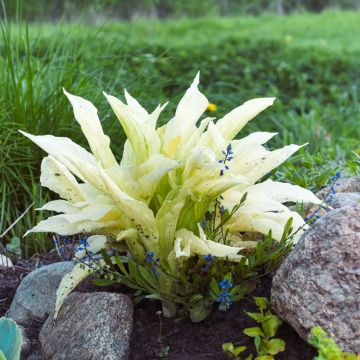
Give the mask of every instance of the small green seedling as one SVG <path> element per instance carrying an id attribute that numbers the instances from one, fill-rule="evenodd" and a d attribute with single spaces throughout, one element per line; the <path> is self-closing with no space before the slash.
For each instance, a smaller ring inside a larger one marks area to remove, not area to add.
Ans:
<path id="1" fill-rule="evenodd" d="M 330 338 L 326 332 L 319 326 L 311 328 L 311 332 L 308 338 L 308 343 L 313 346 L 318 350 L 318 353 L 314 360 L 355 360 L 360 359 L 360 356 L 352 353 L 343 352 L 333 339 Z"/>
<path id="2" fill-rule="evenodd" d="M 258 356 L 254 360 L 273 360 L 275 355 L 285 350 L 285 343 L 282 339 L 274 338 L 279 327 L 282 323 L 281 319 L 277 316 L 271 313 L 272 312 L 268 309 L 269 305 L 267 298 L 261 297 L 254 297 L 255 301 L 260 311 L 261 312 L 246 312 L 246 314 L 262 326 L 243 329 L 244 334 L 250 337 L 253 337 L 257 353 Z"/>
<path id="3" fill-rule="evenodd" d="M 15 322 L 11 319 L 2 317 L 0 320 L 0 360 L 20 360 L 20 355 L 23 338 L 20 330 Z"/>
<path id="4" fill-rule="evenodd" d="M 240 360 L 241 360 L 241 357 L 239 355 L 247 349 L 246 346 L 240 346 L 234 347 L 233 343 L 229 342 L 227 343 L 223 343 L 222 346 L 223 351 L 226 353 L 229 359 Z M 245 360 L 250 360 L 252 359 L 252 355 L 250 355 L 246 357 Z"/>

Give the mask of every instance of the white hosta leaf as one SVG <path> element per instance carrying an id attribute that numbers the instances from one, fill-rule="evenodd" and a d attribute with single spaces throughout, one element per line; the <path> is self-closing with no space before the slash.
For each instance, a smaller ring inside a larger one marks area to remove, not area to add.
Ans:
<path id="1" fill-rule="evenodd" d="M 81 168 L 81 164 L 79 167 L 79 160 L 83 164 L 87 164 L 88 167 L 92 168 L 96 168 L 96 161 L 93 155 L 80 146 L 75 143 L 69 139 L 65 137 L 57 137 L 50 135 L 44 135 L 36 136 L 32 135 L 20 130 L 21 133 L 32 141 L 49 154 L 53 156 L 57 160 L 63 164 L 69 171 L 78 177 L 83 181 L 86 181 L 82 173 Z"/>
<path id="2" fill-rule="evenodd" d="M 232 188 L 242 184 L 243 185 L 248 183 L 246 177 L 242 176 L 236 176 L 238 177 L 232 176 L 228 177 L 228 176 L 220 176 L 215 179 L 206 179 L 192 187 L 191 192 L 194 198 L 198 201 L 204 201 L 204 197 L 210 200 L 213 200 L 224 192 Z"/>
<path id="3" fill-rule="evenodd" d="M 105 169 L 110 168 L 118 164 L 110 148 L 110 138 L 104 134 L 100 121 L 97 114 L 97 110 L 91 102 L 80 97 L 67 93 L 65 89 L 63 89 L 64 93 L 68 98 L 73 107 L 74 114 L 75 118 L 80 125 L 83 132 L 95 157 Z"/>
<path id="4" fill-rule="evenodd" d="M 34 227 L 26 232 L 24 236 L 25 236 L 32 232 L 34 233 L 39 232 L 54 232 L 60 235 L 73 235 L 78 233 L 89 232 L 99 229 L 126 226 L 126 224 L 117 209 L 114 205 L 106 205 L 96 204 L 80 209 L 79 212 L 67 214 L 56 215 L 40 222 Z"/>
<path id="5" fill-rule="evenodd" d="M 302 147 L 297 145 L 289 145 L 279 149 L 269 152 L 263 153 L 251 164 L 252 168 L 249 172 L 246 173 L 246 177 L 248 178 L 249 183 L 254 183 L 260 179 L 265 175 L 280 165 L 285 161 L 292 155 Z"/>
<path id="6" fill-rule="evenodd" d="M 88 203 L 84 202 L 72 203 L 68 201 L 64 200 L 54 200 L 45 204 L 40 208 L 39 208 L 35 210 L 44 211 L 42 210 L 53 211 L 59 213 L 73 214 L 77 213 L 81 211 L 81 208 L 88 206 Z"/>
<path id="7" fill-rule="evenodd" d="M 86 198 L 86 196 L 79 185 L 76 179 L 65 166 L 54 158 L 54 157 L 50 155 L 42 160 L 41 167 L 41 178 L 40 176 L 41 185 L 57 193 L 61 198 L 74 202 L 84 201 Z"/>
<path id="8" fill-rule="evenodd" d="M 156 190 L 157 186 L 159 182 L 163 177 L 166 174 L 171 170 L 179 166 L 179 162 L 165 157 L 161 154 L 157 154 L 152 156 L 138 168 L 142 175 L 137 179 L 138 187 L 138 192 L 139 196 L 147 202 L 150 201 Z"/>
<path id="9" fill-rule="evenodd" d="M 121 162 L 120 161 L 121 166 L 131 166 L 136 164 L 137 163 L 136 154 L 133 149 L 131 143 L 130 144 L 129 140 L 126 140 L 124 144 L 123 155 Z"/>
<path id="10" fill-rule="evenodd" d="M 159 240 L 160 256 L 163 257 L 168 255 L 172 249 L 177 225 L 180 214 L 185 204 L 186 194 L 184 190 L 180 191 L 175 189 L 170 192 L 159 210 L 156 215 L 156 223 L 159 233 Z"/>
<path id="11" fill-rule="evenodd" d="M 305 222 L 299 214 L 290 210 L 279 202 L 268 197 L 264 194 L 260 194 L 254 195 L 249 192 L 245 202 L 236 212 L 231 218 L 225 226 L 231 233 L 242 232 L 258 232 L 266 235 L 271 229 L 274 240 L 281 240 L 285 224 L 291 218 L 293 218 L 293 232 L 304 226 Z M 231 190 L 223 194 L 223 206 L 228 209 L 232 209 L 235 205 L 239 203 L 243 195 L 242 192 L 235 190 Z"/>
<path id="12" fill-rule="evenodd" d="M 81 263 L 77 263 L 74 267 L 71 272 L 67 274 L 63 277 L 57 290 L 56 296 L 55 311 L 54 318 L 56 319 L 58 315 L 60 309 L 65 299 L 79 283 L 87 277 L 93 272 L 94 272 L 97 266 L 93 263 L 91 267 Z"/>
<path id="13" fill-rule="evenodd" d="M 84 245 L 79 248 L 83 248 L 83 250 L 79 250 L 75 253 L 75 257 L 80 260 L 82 260 L 84 256 L 87 256 L 87 254 L 96 254 L 101 251 L 101 250 L 106 248 L 106 243 L 107 241 L 106 236 L 100 235 L 92 235 L 87 238 L 88 247 L 87 245 L 86 247 L 86 251 Z"/>
<path id="14" fill-rule="evenodd" d="M 195 147 L 191 152 L 184 166 L 183 181 L 197 174 L 213 168 L 215 175 L 218 168 L 220 172 L 220 167 L 213 150 L 206 147 Z"/>
<path id="15" fill-rule="evenodd" d="M 303 188 L 299 186 L 287 183 L 275 182 L 269 179 L 264 182 L 255 185 L 245 190 L 254 195 L 259 195 L 259 197 L 263 194 L 281 203 L 290 202 L 299 202 L 317 204 L 321 204 L 321 200 L 316 197 L 311 191 Z"/>
<path id="16" fill-rule="evenodd" d="M 217 154 L 222 150 L 227 147 L 228 143 L 228 142 L 222 135 L 215 124 L 211 121 L 208 126 L 207 131 L 203 133 L 200 139 L 199 144 L 199 145 L 204 146 L 210 148 Z"/>
<path id="17" fill-rule="evenodd" d="M 258 145 L 262 145 L 269 141 L 272 137 L 273 137 L 278 134 L 276 133 L 262 132 L 255 132 L 239 140 L 234 140 L 231 142 L 234 154 L 234 158 L 235 157 L 239 154 L 245 151 L 250 147 L 252 147 Z"/>
<path id="18" fill-rule="evenodd" d="M 181 142 L 178 147 L 175 156 L 175 158 L 181 161 L 186 162 L 187 158 L 193 149 L 196 145 L 200 145 L 200 141 L 202 136 L 210 121 L 214 119 L 215 118 L 206 118 L 201 121 L 201 122 L 199 127 L 195 129 L 192 133 Z"/>
<path id="19" fill-rule="evenodd" d="M 0 267 L 3 267 L 14 268 L 13 264 L 10 258 L 9 258 L 4 255 L 0 254 Z"/>
<path id="20" fill-rule="evenodd" d="M 179 229 L 175 234 L 176 239 L 174 244 L 175 248 L 176 257 L 188 256 L 193 255 L 212 255 L 218 257 L 226 257 L 232 255 L 237 255 L 241 248 L 229 246 L 213 241 L 205 239 L 202 239 L 194 234 L 194 233 L 186 229 Z"/>
<path id="21" fill-rule="evenodd" d="M 146 123 L 148 123 L 155 131 L 157 120 L 158 118 L 163 109 L 166 107 L 167 103 L 160 105 L 150 114 L 142 107 L 138 101 L 134 98 L 125 90 L 124 92 L 126 101 L 129 109 L 132 113 L 132 114 Z"/>
<path id="22" fill-rule="evenodd" d="M 141 239 L 143 240 L 146 247 L 154 246 L 156 249 L 158 245 L 158 231 L 156 227 L 155 218 L 153 213 L 146 203 L 142 201 L 134 199 L 122 191 L 104 171 L 102 171 L 101 176 L 114 202 L 117 206 L 131 221 L 138 229 Z"/>
<path id="23" fill-rule="evenodd" d="M 137 162 L 140 163 L 144 161 L 152 155 L 158 153 L 160 149 L 160 140 L 154 128 L 148 123 L 131 112 L 131 108 L 123 103 L 118 99 L 113 96 L 108 95 L 104 93 L 105 96 L 112 108 L 115 114 L 119 120 L 125 132 L 135 154 L 136 154 Z"/>
<path id="24" fill-rule="evenodd" d="M 171 157 L 175 154 L 180 143 L 195 131 L 195 125 L 208 106 L 208 101 L 204 95 L 198 90 L 199 79 L 200 75 L 198 73 L 190 87 L 178 104 L 175 115 L 167 124 L 166 131 L 164 139 L 163 150 L 166 155 Z"/>
<path id="25" fill-rule="evenodd" d="M 221 134 L 225 139 L 229 141 L 233 139 L 238 133 L 247 123 L 249 121 L 261 112 L 271 105 L 272 105 L 275 99 L 273 96 L 269 98 L 263 98 L 253 99 L 246 102 L 242 105 L 236 108 L 226 115 L 216 123 L 216 125 Z"/>

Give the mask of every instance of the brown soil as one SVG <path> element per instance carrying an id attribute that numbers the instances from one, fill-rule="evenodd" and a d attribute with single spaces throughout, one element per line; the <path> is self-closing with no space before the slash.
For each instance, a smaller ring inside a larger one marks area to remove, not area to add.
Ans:
<path id="1" fill-rule="evenodd" d="M 158 302 L 144 302 L 136 308 L 134 316 L 134 327 L 131 342 L 130 360 L 152 360 L 161 357 L 161 349 L 169 346 L 170 350 L 166 358 L 170 360 L 190 360 L 195 359 L 200 360 L 211 359 L 224 360 L 228 357 L 222 352 L 221 345 L 226 342 L 232 342 L 238 346 L 245 345 L 255 355 L 253 340 L 242 333 L 244 328 L 258 326 L 255 322 L 246 315 L 244 310 L 249 311 L 258 311 L 251 296 L 241 302 L 233 304 L 228 312 L 218 311 L 216 307 L 206 320 L 196 325 L 187 319 L 169 319 L 161 318 L 162 335 L 160 335 L 160 324 L 159 317 L 156 313 L 160 308 Z M 287 324 L 283 324 L 276 335 L 287 343 L 285 352 L 275 357 L 280 360 L 311 360 L 315 355 L 314 349 L 301 339 L 295 331 Z M 267 277 L 258 286 L 252 295 L 269 297 L 271 280 Z"/>
<path id="2" fill-rule="evenodd" d="M 253 340 L 242 333 L 243 328 L 257 326 L 245 313 L 244 308 L 248 311 L 257 311 L 251 296 L 246 299 L 233 305 L 228 312 L 219 312 L 215 306 L 214 310 L 206 320 L 196 325 L 187 319 L 166 319 L 161 316 L 161 334 L 159 315 L 155 314 L 160 310 L 159 302 L 144 301 L 135 307 L 134 318 L 134 327 L 131 340 L 129 360 L 153 360 L 161 357 L 161 349 L 169 346 L 169 352 L 165 358 L 170 360 L 215 359 L 221 360 L 227 358 L 221 348 L 221 344 L 230 341 L 237 345 L 245 345 L 255 354 Z M 54 258 L 40 261 L 26 261 L 16 262 L 15 271 L 11 269 L 0 269 L 0 316 L 4 315 L 9 307 L 18 285 L 23 277 L 38 265 L 56 261 Z M 313 359 L 315 353 L 312 347 L 305 343 L 289 325 L 283 323 L 277 335 L 286 342 L 286 351 L 276 358 L 280 360 L 307 360 Z M 26 334 L 30 341 L 31 351 L 29 352 L 38 354 L 40 348 L 37 337 L 42 325 L 41 323 L 33 323 L 26 327 Z M 269 297 L 271 279 L 267 278 L 258 285 L 253 295 Z M 100 289 L 92 285 L 88 279 L 78 287 L 77 291 L 95 291 Z M 102 291 L 120 291 L 124 292 L 124 288 L 120 286 L 101 288 Z"/>

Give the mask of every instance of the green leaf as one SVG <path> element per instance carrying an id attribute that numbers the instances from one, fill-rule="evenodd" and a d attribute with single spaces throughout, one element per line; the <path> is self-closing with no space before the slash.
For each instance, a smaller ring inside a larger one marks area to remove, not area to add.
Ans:
<path id="1" fill-rule="evenodd" d="M 124 266 L 123 263 L 122 259 L 116 251 L 115 256 L 115 260 L 117 265 L 124 276 L 129 276 L 129 275 Z"/>
<path id="2" fill-rule="evenodd" d="M 243 330 L 243 333 L 248 336 L 250 337 L 254 337 L 258 336 L 265 337 L 265 335 L 262 330 L 258 327 L 254 327 L 250 328 L 247 328 Z"/>
<path id="3" fill-rule="evenodd" d="M 107 286 L 120 282 L 116 279 L 112 280 L 104 279 L 95 279 L 92 281 L 94 285 L 101 286 Z"/>
<path id="4" fill-rule="evenodd" d="M 262 327 L 264 331 L 268 337 L 272 337 L 275 336 L 277 331 L 279 327 L 282 323 L 282 321 L 279 317 L 275 315 L 271 315 L 262 323 Z"/>
<path id="5" fill-rule="evenodd" d="M 245 351 L 246 350 L 246 346 L 239 346 L 237 347 L 236 347 L 234 351 L 235 355 L 239 355 L 240 353 Z"/>
<path id="6" fill-rule="evenodd" d="M 0 360 L 7 360 L 5 356 L 1 350 L 0 351 Z"/>
<path id="7" fill-rule="evenodd" d="M 257 313 L 247 312 L 246 313 L 249 317 L 253 319 L 257 322 L 259 323 L 261 322 L 263 318 L 261 313 Z"/>
<path id="8" fill-rule="evenodd" d="M 220 291 L 220 289 L 218 283 L 215 279 L 216 278 L 212 278 L 210 283 L 210 287 L 211 291 L 215 296 L 217 298 Z"/>
<path id="9" fill-rule="evenodd" d="M 108 264 L 109 268 L 113 268 L 113 264 L 111 259 L 107 253 L 108 252 L 104 249 L 102 249 L 101 252 L 102 257 L 106 264 L 107 266 Z"/>
<path id="10" fill-rule="evenodd" d="M 20 330 L 15 321 L 9 318 L 2 317 L 0 320 L 0 348 L 1 350 L 0 359 L 2 358 L 8 360 L 20 360 L 20 355 L 23 338 Z"/>
<path id="11" fill-rule="evenodd" d="M 264 310 L 268 307 L 268 300 L 264 297 L 254 297 L 256 303 L 259 308 L 259 309 Z"/>
<path id="12" fill-rule="evenodd" d="M 144 282 L 138 269 L 138 266 L 133 261 L 129 261 L 128 266 L 129 266 L 129 270 L 130 278 L 133 278 L 139 285 L 141 284 L 142 286 Z"/>
<path id="13" fill-rule="evenodd" d="M 254 359 L 257 360 L 274 360 L 274 357 L 270 355 L 261 355 L 259 356 L 258 356 Z"/>
<path id="14" fill-rule="evenodd" d="M 158 285 L 156 277 L 153 270 L 152 269 L 150 270 L 140 265 L 139 264 L 138 269 L 141 275 L 144 279 L 153 289 L 158 290 Z"/>
<path id="15" fill-rule="evenodd" d="M 17 255 L 17 256 L 21 256 L 21 241 L 19 237 L 15 236 L 11 239 L 10 243 L 6 244 L 6 248 L 8 251 L 13 253 Z"/>
<path id="16" fill-rule="evenodd" d="M 254 343 L 257 351 L 258 353 L 260 352 L 260 348 L 262 344 L 262 338 L 260 336 L 256 336 L 254 339 Z"/>
<path id="17" fill-rule="evenodd" d="M 281 339 L 276 338 L 270 340 L 267 345 L 267 350 L 269 354 L 274 355 L 275 355 L 285 350 L 285 342 Z"/>

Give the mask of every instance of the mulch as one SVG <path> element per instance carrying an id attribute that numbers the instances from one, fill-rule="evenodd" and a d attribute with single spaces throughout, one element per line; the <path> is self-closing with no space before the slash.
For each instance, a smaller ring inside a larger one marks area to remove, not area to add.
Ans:
<path id="1" fill-rule="evenodd" d="M 187 319 L 181 318 L 167 319 L 157 313 L 161 308 L 160 303 L 156 301 L 144 301 L 135 306 L 134 317 L 134 326 L 131 340 L 129 360 L 153 360 L 163 357 L 169 360 L 215 359 L 220 360 L 228 358 L 220 349 L 223 342 L 232 342 L 236 345 L 245 345 L 255 355 L 255 350 L 252 339 L 242 334 L 243 328 L 256 326 L 255 322 L 246 315 L 245 311 L 257 311 L 251 295 L 245 299 L 232 305 L 229 311 L 225 312 L 218 311 L 216 305 L 210 316 L 202 322 L 196 324 Z M 0 316 L 4 316 L 11 303 L 14 294 L 23 277 L 38 266 L 55 261 L 50 258 L 39 262 L 38 260 L 20 261 L 15 264 L 15 270 L 9 269 L 0 269 Z M 279 330 L 277 336 L 286 342 L 286 351 L 278 355 L 275 359 L 284 360 L 311 360 L 315 355 L 314 349 L 301 339 L 298 335 L 288 324 L 284 323 Z M 39 351 L 40 346 L 36 339 L 41 327 L 41 323 L 35 323 L 26 328 L 26 333 L 29 338 L 31 346 L 31 352 Z M 267 277 L 260 282 L 252 295 L 269 297 L 270 293 L 271 278 Z M 98 287 L 93 286 L 89 280 L 85 280 L 76 290 L 81 291 L 98 291 Z M 100 291 L 124 292 L 124 287 L 116 286 L 100 288 Z M 168 346 L 168 354 L 164 356 L 164 350 Z"/>

